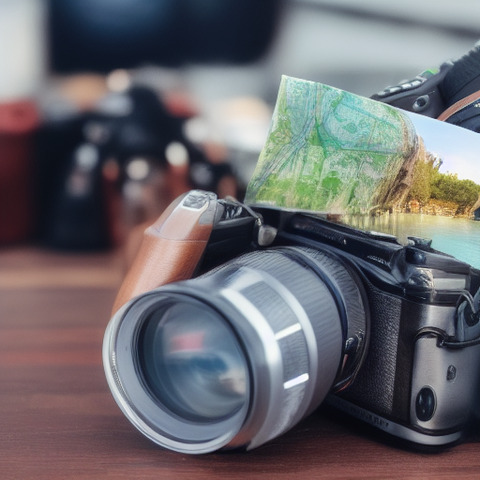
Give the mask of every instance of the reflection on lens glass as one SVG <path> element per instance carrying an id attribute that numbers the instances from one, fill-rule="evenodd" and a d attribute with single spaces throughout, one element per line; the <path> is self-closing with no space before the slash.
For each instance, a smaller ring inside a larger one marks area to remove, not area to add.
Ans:
<path id="1" fill-rule="evenodd" d="M 194 303 L 171 303 L 161 305 L 147 320 L 140 334 L 138 356 L 141 370 L 147 387 L 158 402 L 175 414 L 185 419 L 197 422 L 208 422 L 215 421 L 234 415 L 247 401 L 247 383 L 248 369 L 246 361 L 237 339 L 222 317 L 206 305 Z"/>

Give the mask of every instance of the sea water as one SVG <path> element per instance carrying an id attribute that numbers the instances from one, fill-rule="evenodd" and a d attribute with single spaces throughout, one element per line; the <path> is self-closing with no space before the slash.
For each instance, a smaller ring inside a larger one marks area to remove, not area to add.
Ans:
<path id="1" fill-rule="evenodd" d="M 365 217 L 355 227 L 365 230 L 371 230 L 395 235 L 402 244 L 407 244 L 407 237 L 412 236 L 432 240 L 432 248 L 453 256 L 475 267 L 480 269 L 480 221 L 475 221 L 471 219 L 421 214 L 401 213 L 372 217 Z"/>

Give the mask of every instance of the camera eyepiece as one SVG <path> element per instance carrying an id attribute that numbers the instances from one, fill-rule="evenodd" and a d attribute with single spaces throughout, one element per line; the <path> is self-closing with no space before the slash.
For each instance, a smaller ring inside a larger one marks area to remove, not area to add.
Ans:
<path id="1" fill-rule="evenodd" d="M 282 247 L 245 254 L 197 278 L 166 285 L 136 298 L 117 312 L 110 322 L 104 340 L 104 362 L 107 378 L 114 397 L 129 420 L 150 439 L 167 448 L 188 453 L 207 453 L 221 448 L 256 447 L 288 430 L 319 405 L 335 385 L 343 385 L 360 365 L 366 347 L 363 340 L 352 352 L 350 338 L 365 339 L 368 320 L 360 282 L 343 262 L 320 251 L 299 247 Z"/>

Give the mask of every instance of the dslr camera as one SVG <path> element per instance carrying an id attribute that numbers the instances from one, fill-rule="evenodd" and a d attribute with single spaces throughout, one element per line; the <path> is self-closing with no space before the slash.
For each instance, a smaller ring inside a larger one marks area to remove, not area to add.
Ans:
<path id="1" fill-rule="evenodd" d="M 212 193 L 196 190 L 176 200 L 146 232 L 143 245 L 120 290 L 104 340 L 103 356 L 106 375 L 113 396 L 126 417 L 146 436 L 165 448 L 188 453 L 205 453 L 224 448 L 254 448 L 283 433 L 325 402 L 397 438 L 423 446 L 442 446 L 458 442 L 472 418 L 478 397 L 480 358 L 480 272 L 469 265 L 433 249 L 428 241 L 411 237 L 408 245 L 401 245 L 394 236 L 358 230 L 303 211 L 243 204 L 231 199 L 220 200 Z"/>

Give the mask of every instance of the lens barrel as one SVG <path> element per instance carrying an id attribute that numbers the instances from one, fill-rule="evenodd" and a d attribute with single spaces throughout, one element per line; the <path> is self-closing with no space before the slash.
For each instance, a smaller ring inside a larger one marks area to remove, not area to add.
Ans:
<path id="1" fill-rule="evenodd" d="M 254 448 L 285 432 L 318 406 L 335 385 L 343 385 L 359 369 L 364 352 L 368 321 L 361 282 L 351 268 L 330 254 L 316 250 L 298 247 L 281 247 L 243 255 L 197 278 L 167 285 L 138 297 L 123 307 L 110 321 L 104 340 L 104 367 L 113 396 L 129 420 L 147 437 L 166 448 L 187 453 L 206 453 L 222 448 Z"/>

